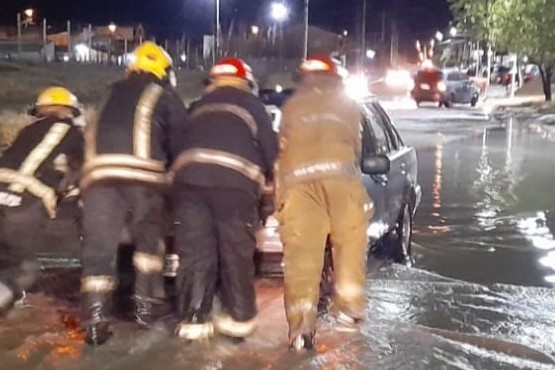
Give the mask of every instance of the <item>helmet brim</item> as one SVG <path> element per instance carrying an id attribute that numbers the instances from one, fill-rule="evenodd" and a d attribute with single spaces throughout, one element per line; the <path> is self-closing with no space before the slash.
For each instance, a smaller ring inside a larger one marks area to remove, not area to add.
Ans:
<path id="1" fill-rule="evenodd" d="M 72 107 L 74 106 L 58 105 L 37 105 L 35 104 L 31 106 L 31 107 L 27 109 L 27 114 L 34 117 L 39 117 L 38 111 L 40 107 L 45 107 L 49 106 L 54 107 L 59 106 L 57 107 L 62 107 L 71 109 L 73 114 L 74 118 L 80 117 L 83 113 L 82 108 Z"/>

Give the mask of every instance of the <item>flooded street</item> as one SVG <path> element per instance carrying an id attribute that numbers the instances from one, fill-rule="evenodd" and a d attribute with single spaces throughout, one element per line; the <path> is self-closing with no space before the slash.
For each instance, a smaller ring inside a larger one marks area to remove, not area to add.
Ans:
<path id="1" fill-rule="evenodd" d="M 483 284 L 499 283 L 532 286 L 552 287 L 555 282 L 555 240 L 553 236 L 555 229 L 555 199 L 551 188 L 555 181 L 553 144 L 538 135 L 529 133 L 527 128 L 508 119 L 505 129 L 486 130 L 477 137 L 448 145 L 439 145 L 434 149 L 420 152 L 419 179 L 424 189 L 423 201 L 415 221 L 415 248 L 419 267 L 447 276 Z"/>
<path id="2" fill-rule="evenodd" d="M 551 190 L 555 181 L 554 145 L 516 122 L 507 121 L 504 128 L 485 130 L 481 135 L 420 151 L 420 181 L 423 188 L 423 200 L 415 220 L 414 250 L 417 268 L 371 265 L 367 290 L 369 299 L 364 326 L 360 334 L 339 334 L 333 331 L 330 319 L 322 318 L 318 349 L 315 354 L 295 354 L 288 351 L 280 282 L 262 280 L 258 285 L 261 324 L 257 334 L 237 346 L 219 338 L 208 344 L 186 345 L 163 328 L 149 332 L 141 331 L 132 323 L 121 321 L 117 324 L 115 338 L 107 345 L 94 349 L 82 345 L 77 304 L 39 294 L 30 295 L 26 307 L 18 307 L 0 322 L 0 369 L 12 370 L 29 369 L 200 369 L 204 370 L 297 369 L 324 369 L 329 370 L 358 369 L 459 369 L 468 370 L 555 369 L 555 293 L 551 288 L 555 281 L 554 197 Z"/>

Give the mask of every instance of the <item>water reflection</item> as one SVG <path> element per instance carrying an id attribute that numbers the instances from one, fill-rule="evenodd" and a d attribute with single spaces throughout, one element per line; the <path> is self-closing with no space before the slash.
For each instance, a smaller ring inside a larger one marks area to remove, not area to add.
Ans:
<path id="1" fill-rule="evenodd" d="M 440 209 L 442 204 L 441 200 L 442 180 L 443 156 L 443 144 L 439 144 L 436 146 L 435 157 L 435 172 L 434 181 L 432 189 L 433 201 L 433 209 Z"/>
<path id="2" fill-rule="evenodd" d="M 500 281 L 504 283 L 549 286 L 555 279 L 555 269 L 548 267 L 555 256 L 549 254 L 553 249 L 554 242 L 551 235 L 554 226 L 549 224 L 550 211 L 555 211 L 555 200 L 549 186 L 555 182 L 555 172 L 546 170 L 555 167 L 555 158 L 545 155 L 553 150 L 552 143 L 529 131 L 527 127 L 512 119 L 507 119 L 503 129 L 483 130 L 479 136 L 469 140 L 437 146 L 434 151 L 419 153 L 419 177 L 423 187 L 423 201 L 415 220 L 415 242 L 419 246 L 417 259 L 421 267 L 459 278 L 479 282 Z M 541 226 L 535 225 L 539 217 Z"/>

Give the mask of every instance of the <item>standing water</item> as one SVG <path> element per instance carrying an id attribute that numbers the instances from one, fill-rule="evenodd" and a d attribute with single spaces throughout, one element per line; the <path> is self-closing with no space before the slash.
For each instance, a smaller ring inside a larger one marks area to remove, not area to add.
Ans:
<path id="1" fill-rule="evenodd" d="M 505 129 L 485 131 L 481 137 L 437 147 L 420 153 L 420 178 L 424 192 L 423 202 L 415 220 L 415 251 L 418 268 L 391 266 L 370 269 L 367 291 L 369 300 L 364 327 L 359 334 L 339 334 L 334 332 L 330 319 L 321 319 L 319 345 L 315 354 L 295 354 L 288 351 L 280 282 L 261 281 L 258 285 L 261 322 L 259 332 L 244 343 L 235 345 L 218 338 L 208 344 L 188 345 L 172 337 L 170 332 L 161 327 L 150 332 L 140 331 L 132 323 L 121 321 L 116 325 L 116 335 L 107 345 L 94 349 L 83 346 L 77 318 L 78 308 L 76 304 L 38 294 L 30 295 L 26 307 L 17 308 L 0 322 L 0 369 L 200 369 L 204 370 L 293 369 L 469 369 L 555 369 L 555 295 L 550 287 L 555 280 L 555 242 L 552 235 L 555 204 L 551 189 L 555 180 L 554 159 L 549 155 L 554 145 L 514 122 L 508 122 Z"/>

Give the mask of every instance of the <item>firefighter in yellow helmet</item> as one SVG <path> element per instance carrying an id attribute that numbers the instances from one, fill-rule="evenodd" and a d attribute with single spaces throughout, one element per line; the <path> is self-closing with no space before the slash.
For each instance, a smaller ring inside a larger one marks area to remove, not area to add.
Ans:
<path id="1" fill-rule="evenodd" d="M 333 250 L 334 272 L 334 307 L 341 329 L 355 330 L 363 312 L 367 239 L 366 229 L 370 215 L 366 214 L 365 207 L 370 201 L 362 185 L 358 161 L 361 151 L 360 127 L 361 117 L 360 107 L 346 95 L 343 80 L 344 70 L 327 56 L 313 56 L 304 61 L 300 70 L 302 79 L 296 92 L 284 105 L 279 137 L 280 147 L 276 176 L 279 187 L 276 202 L 280 224 L 280 233 L 284 246 L 284 262 L 285 306 L 289 327 L 290 346 L 296 350 L 311 349 L 315 343 L 317 305 L 319 298 L 319 289 L 327 239 L 331 243 Z"/>
<path id="2" fill-rule="evenodd" d="M 38 254 L 54 258 L 78 258 L 81 252 L 77 222 L 77 198 L 73 196 L 83 159 L 84 144 L 82 135 L 74 120 L 82 114 L 81 104 L 71 92 L 62 87 L 51 87 L 42 92 L 28 114 L 36 117 L 36 121 L 21 130 L 15 140 L 0 158 L 0 311 L 22 295 L 24 290 L 30 288 L 36 277 L 36 258 Z"/>
<path id="3" fill-rule="evenodd" d="M 172 128 L 185 123 L 187 114 L 183 103 L 173 87 L 172 59 L 165 50 L 151 42 L 145 42 L 135 50 L 126 78 L 113 86 L 96 124 L 88 126 L 85 134 L 86 142 L 86 160 L 81 181 L 83 196 L 83 222 L 84 240 L 82 290 L 83 321 L 87 327 L 85 341 L 91 345 L 101 345 L 111 337 L 109 321 L 109 298 L 116 287 L 115 266 L 120 235 L 124 229 L 131 231 L 135 249 L 133 259 L 136 275 L 134 300 L 136 308 L 135 319 L 140 326 L 148 327 L 155 321 L 168 313 L 162 273 L 164 262 L 165 247 L 163 242 L 164 214 L 164 194 L 167 184 L 166 169 L 171 160 L 169 151 Z"/>

